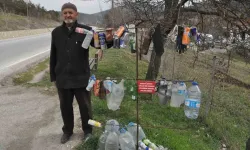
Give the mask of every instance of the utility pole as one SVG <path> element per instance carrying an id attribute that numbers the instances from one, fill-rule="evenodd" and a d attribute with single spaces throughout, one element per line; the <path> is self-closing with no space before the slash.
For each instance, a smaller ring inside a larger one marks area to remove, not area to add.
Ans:
<path id="1" fill-rule="evenodd" d="M 28 8 L 30 1 L 31 0 L 27 0 L 26 6 L 27 8 L 27 19 L 29 16 L 29 12 L 28 14 L 29 9 Z"/>
<path id="2" fill-rule="evenodd" d="M 112 25 L 114 29 L 114 0 L 112 0 L 112 10 L 111 8 L 112 12 Z"/>

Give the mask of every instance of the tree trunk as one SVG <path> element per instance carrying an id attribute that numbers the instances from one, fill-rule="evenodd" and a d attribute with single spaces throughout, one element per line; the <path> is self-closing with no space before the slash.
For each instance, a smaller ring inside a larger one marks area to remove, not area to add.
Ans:
<path id="1" fill-rule="evenodd" d="M 153 44 L 154 42 L 153 50 L 151 54 L 151 57 L 146 78 L 148 80 L 155 80 L 157 78 L 159 71 L 159 70 L 161 63 L 161 56 L 163 55 L 164 51 L 164 47 L 163 38 L 161 34 L 161 29 L 160 25 L 157 25 L 157 26 L 154 33 L 152 37 L 153 37 Z"/>
<path id="2" fill-rule="evenodd" d="M 146 76 L 146 80 L 155 80 L 157 78 L 159 71 L 159 70 L 161 63 L 161 56 L 163 55 L 156 55 L 155 49 L 154 48 L 151 54 L 150 62 L 148 68 L 148 70 Z"/>

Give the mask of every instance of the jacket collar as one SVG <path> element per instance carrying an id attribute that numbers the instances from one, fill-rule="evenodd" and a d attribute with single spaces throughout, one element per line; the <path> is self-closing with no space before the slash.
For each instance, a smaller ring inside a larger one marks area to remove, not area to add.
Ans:
<path id="1" fill-rule="evenodd" d="M 78 24 L 77 19 L 73 24 L 73 25 L 70 30 L 67 28 L 69 27 L 67 27 L 65 22 L 62 23 L 62 26 L 65 33 L 69 36 L 74 32 Z"/>

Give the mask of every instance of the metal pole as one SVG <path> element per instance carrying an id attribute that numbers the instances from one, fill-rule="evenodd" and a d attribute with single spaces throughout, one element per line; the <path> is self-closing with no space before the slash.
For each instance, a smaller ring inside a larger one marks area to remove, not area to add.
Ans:
<path id="1" fill-rule="evenodd" d="M 111 8 L 112 12 L 112 25 L 114 29 L 114 0 L 112 0 L 112 10 Z"/>
<path id="2" fill-rule="evenodd" d="M 29 12 L 28 7 L 30 0 L 28 0 L 27 3 L 26 7 L 27 5 L 27 19 L 29 15 L 28 10 Z"/>
<path id="3" fill-rule="evenodd" d="M 136 149 L 138 150 L 139 148 L 139 140 L 138 142 L 139 136 L 139 106 L 138 95 L 137 93 L 136 99 L 137 103 L 136 103 L 137 117 L 136 115 L 137 121 L 137 147 Z M 139 57 L 138 52 L 138 41 L 137 37 L 138 39 L 137 33 L 138 35 L 137 31 L 138 33 L 138 29 L 135 25 L 136 39 L 136 81 L 138 81 L 138 75 L 139 77 L 138 72 L 138 61 Z M 137 91 L 138 93 L 138 89 L 136 89 Z"/>

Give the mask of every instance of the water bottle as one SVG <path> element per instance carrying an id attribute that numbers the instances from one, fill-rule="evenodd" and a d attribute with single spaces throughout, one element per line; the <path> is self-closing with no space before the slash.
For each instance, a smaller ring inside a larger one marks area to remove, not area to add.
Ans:
<path id="1" fill-rule="evenodd" d="M 107 138 L 109 134 L 110 133 L 106 131 L 100 136 L 98 146 L 99 147 L 98 150 L 105 150 L 105 145 Z"/>
<path id="2" fill-rule="evenodd" d="M 119 84 L 117 84 L 113 83 L 112 86 L 112 88 L 110 96 L 107 97 L 107 101 L 108 109 L 115 111 L 119 109 L 124 96 L 124 80 L 123 78 Z"/>
<path id="3" fill-rule="evenodd" d="M 177 82 L 173 83 L 172 86 L 171 93 L 172 93 L 171 97 L 170 106 L 173 107 L 179 107 L 179 104 L 177 99 L 178 93 L 178 86 L 179 86 Z"/>
<path id="4" fill-rule="evenodd" d="M 109 120 L 106 122 L 105 128 L 105 131 L 110 132 L 115 131 L 113 132 L 119 133 L 119 125 L 118 121 L 117 121 L 113 119 Z"/>
<path id="5" fill-rule="evenodd" d="M 193 119 L 197 119 L 199 114 L 200 105 L 201 101 L 201 92 L 197 82 L 193 82 L 191 87 L 189 87 L 187 92 L 187 96 L 185 100 L 185 104 L 184 111 L 187 118 Z"/>
<path id="6" fill-rule="evenodd" d="M 90 91 L 93 87 L 94 83 L 95 85 L 96 80 L 95 75 L 92 75 L 90 78 L 90 80 L 87 87 L 86 88 L 87 91 Z"/>
<path id="7" fill-rule="evenodd" d="M 166 104 L 168 99 L 167 98 L 167 94 L 166 96 L 167 92 L 167 81 L 166 83 L 165 79 L 161 79 L 163 80 L 160 80 L 159 86 L 157 92 L 158 92 L 157 96 L 158 94 L 160 104 L 165 105 Z"/>
<path id="8" fill-rule="evenodd" d="M 100 48 L 99 34 L 95 32 L 94 33 L 94 44 L 95 48 L 98 48 L 96 49 Z"/>
<path id="9" fill-rule="evenodd" d="M 141 141 L 140 140 L 138 144 L 141 149 L 146 150 L 152 150 L 152 149 L 148 147 Z"/>
<path id="10" fill-rule="evenodd" d="M 186 84 L 183 82 L 181 82 L 178 87 L 178 93 L 176 97 L 178 104 L 179 108 L 180 106 L 180 105 L 184 103 L 186 96 Z"/>
<path id="11" fill-rule="evenodd" d="M 105 34 L 103 33 L 99 33 L 99 36 L 100 46 L 102 50 L 106 49 L 106 45 Z"/>
<path id="12" fill-rule="evenodd" d="M 89 46 L 93 38 L 93 31 L 88 31 L 88 29 L 86 35 L 82 44 L 82 46 L 84 49 L 88 49 Z"/>
<path id="13" fill-rule="evenodd" d="M 111 93 L 112 87 L 113 82 L 110 80 L 110 76 L 109 78 L 108 76 L 104 82 L 104 86 L 106 90 L 106 94 L 107 94 Z"/>
<path id="14" fill-rule="evenodd" d="M 119 138 L 116 132 L 110 132 L 108 136 L 107 137 L 105 145 L 105 150 L 119 150 Z"/>
<path id="15" fill-rule="evenodd" d="M 137 143 L 137 124 L 132 122 L 130 122 L 127 127 L 128 131 L 129 132 L 131 132 L 129 133 L 133 136 L 134 142 L 135 143 Z M 145 138 L 146 138 L 145 134 L 143 130 L 139 124 L 139 132 L 138 141 L 140 141 Z"/>
<path id="16" fill-rule="evenodd" d="M 123 128 L 122 128 L 120 132 L 119 141 L 121 149 L 122 150 L 134 150 L 136 149 L 134 141 L 132 135 Z"/>

